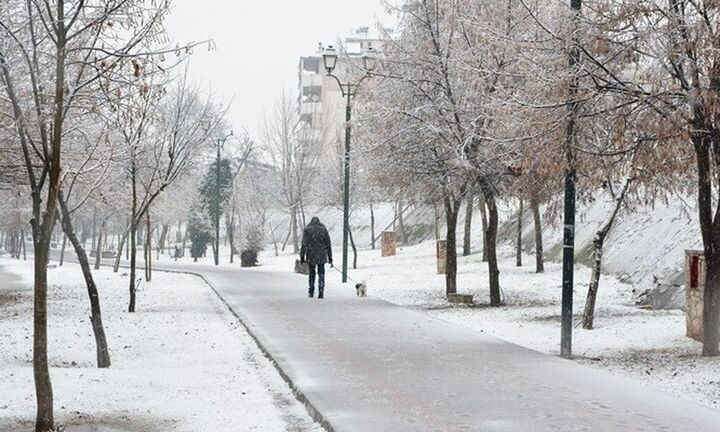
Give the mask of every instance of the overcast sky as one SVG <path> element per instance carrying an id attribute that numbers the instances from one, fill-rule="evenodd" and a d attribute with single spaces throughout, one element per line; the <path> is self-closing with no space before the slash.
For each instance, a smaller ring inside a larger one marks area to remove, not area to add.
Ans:
<path id="1" fill-rule="evenodd" d="M 247 129 L 253 138 L 257 138 L 257 131 L 264 114 L 268 110 L 284 88 L 294 90 L 297 84 L 297 67 L 300 56 L 313 54 L 319 42 L 334 44 L 339 37 L 360 26 L 374 26 L 378 19 L 387 24 L 380 0 L 176 0 L 173 12 L 168 24 L 171 37 L 180 44 L 213 38 L 217 47 L 213 52 L 198 48 L 191 58 L 191 75 L 228 103 L 232 98 L 232 108 L 229 116 L 235 130 Z"/>

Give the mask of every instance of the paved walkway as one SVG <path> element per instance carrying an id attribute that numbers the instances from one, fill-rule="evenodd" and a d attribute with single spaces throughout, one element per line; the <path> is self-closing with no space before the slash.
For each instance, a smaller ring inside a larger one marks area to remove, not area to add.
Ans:
<path id="1" fill-rule="evenodd" d="M 574 431 L 695 431 L 720 431 L 720 412 L 700 405 L 645 388 L 633 382 L 565 360 L 535 352 L 380 300 L 355 298 L 351 286 L 329 286 L 325 301 L 306 298 L 305 278 L 296 275 L 168 264 L 170 268 L 202 273 L 243 321 L 299 392 L 301 398 L 329 429 L 340 432 L 463 431 Z"/>

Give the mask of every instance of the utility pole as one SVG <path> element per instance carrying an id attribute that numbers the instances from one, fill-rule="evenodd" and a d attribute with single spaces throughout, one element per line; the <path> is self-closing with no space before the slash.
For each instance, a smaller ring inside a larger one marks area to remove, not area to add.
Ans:
<path id="1" fill-rule="evenodd" d="M 342 283 L 347 283 L 348 265 L 348 248 L 350 224 L 349 225 L 350 181 L 351 133 L 351 92 L 347 91 L 346 116 L 345 139 L 344 167 L 343 206 L 343 235 L 342 258 Z"/>
<path id="2" fill-rule="evenodd" d="M 342 94 L 346 99 L 345 150 L 344 148 L 343 169 L 344 174 L 343 187 L 343 234 L 342 257 L 342 283 L 347 283 L 348 277 L 348 249 L 350 225 L 349 220 L 350 189 L 351 127 L 350 123 L 351 119 L 352 100 L 356 95 L 361 83 L 370 76 L 375 67 L 375 52 L 371 49 L 361 55 L 362 64 L 362 68 L 366 73 L 355 83 L 349 81 L 344 84 L 333 72 L 337 66 L 338 55 L 337 51 L 330 45 L 325 51 L 323 55 L 323 60 L 328 76 L 334 79 L 337 83 Z"/>
<path id="3" fill-rule="evenodd" d="M 217 140 L 216 169 L 215 208 L 214 222 L 215 228 L 215 239 L 213 251 L 214 257 L 214 262 L 217 267 L 219 264 L 219 254 L 220 232 L 220 203 L 221 199 L 220 192 L 220 180 L 221 176 L 220 172 L 221 158 L 221 148 L 230 137 L 235 136 L 232 131 L 223 138 Z"/>
<path id="4" fill-rule="evenodd" d="M 568 97 L 568 119 L 565 134 L 565 152 L 566 162 L 564 204 L 564 226 L 562 292 L 561 327 L 561 356 L 567 358 L 572 356 L 572 331 L 573 309 L 575 227 L 576 199 L 576 179 L 575 148 L 576 124 L 578 104 L 577 100 L 579 80 L 580 53 L 577 33 L 582 4 L 582 0 L 569 0 L 574 13 L 573 18 L 574 22 L 572 40 L 573 45 L 569 57 L 569 66 L 573 74 Z"/>
<path id="5" fill-rule="evenodd" d="M 221 151 L 221 146 L 222 140 L 218 139 L 217 144 L 216 169 L 216 174 L 215 219 L 215 233 L 214 262 L 217 267 L 219 264 L 219 243 L 220 239 L 219 235 L 220 229 L 219 230 L 220 220 L 220 173 Z"/>

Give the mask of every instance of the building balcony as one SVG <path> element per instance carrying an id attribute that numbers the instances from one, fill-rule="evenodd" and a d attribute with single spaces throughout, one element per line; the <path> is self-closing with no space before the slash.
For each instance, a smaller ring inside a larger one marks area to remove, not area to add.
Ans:
<path id="1" fill-rule="evenodd" d="M 318 102 L 303 102 L 300 106 L 300 114 L 303 115 L 311 115 L 315 113 L 319 113 L 321 110 L 321 104 Z"/>
<path id="2" fill-rule="evenodd" d="M 322 87 L 323 83 L 323 76 L 319 74 L 301 74 L 300 83 L 301 88 L 312 87 Z"/>

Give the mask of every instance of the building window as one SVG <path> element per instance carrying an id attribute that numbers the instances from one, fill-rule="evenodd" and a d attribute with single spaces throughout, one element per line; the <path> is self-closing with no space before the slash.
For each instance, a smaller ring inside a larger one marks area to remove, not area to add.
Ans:
<path id="1" fill-rule="evenodd" d="M 304 58 L 303 61 L 303 70 L 307 72 L 319 73 L 320 71 L 320 58 L 315 57 L 311 57 L 309 58 Z"/>
<path id="2" fill-rule="evenodd" d="M 306 96 L 315 98 L 319 99 L 321 97 L 322 91 L 322 86 L 305 86 L 307 87 L 303 87 L 302 92 L 303 92 L 303 96 Z"/>

